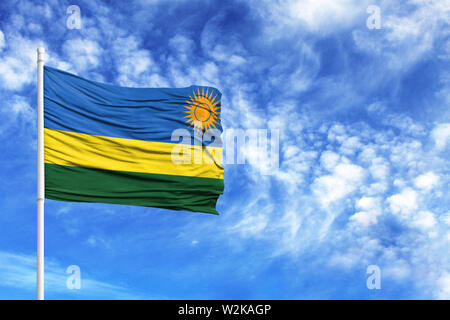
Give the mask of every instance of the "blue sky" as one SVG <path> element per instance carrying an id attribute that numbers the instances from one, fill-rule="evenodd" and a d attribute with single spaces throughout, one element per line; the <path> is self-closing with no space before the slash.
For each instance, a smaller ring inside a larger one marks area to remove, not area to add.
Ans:
<path id="1" fill-rule="evenodd" d="M 198 1 L 193 0 L 79 1 L 0 1 L 0 135 L 1 143 L 0 260 L 0 299 L 33 299 L 35 295 L 36 183 L 36 47 L 47 48 L 47 64 L 96 81 L 135 87 L 184 87 L 192 84 L 214 86 L 222 91 L 222 121 L 224 128 L 280 130 L 280 168 L 269 175 L 262 175 L 258 164 L 225 166 L 225 192 L 218 202 L 219 216 L 115 205 L 67 203 L 45 200 L 46 299 L 450 299 L 450 216 L 448 194 L 449 187 L 450 95 L 450 1 L 407 0 L 403 1 L 362 0 Z M 66 8 L 73 3 L 81 8 L 82 29 L 68 29 Z M 68 290 L 66 269 L 71 264 L 81 268 L 81 290 Z M 369 290 L 366 285 L 369 265 L 378 265 L 381 271 L 381 290 Z M 381 29 L 369 29 L 366 25 L 368 5 L 380 6 Z"/>

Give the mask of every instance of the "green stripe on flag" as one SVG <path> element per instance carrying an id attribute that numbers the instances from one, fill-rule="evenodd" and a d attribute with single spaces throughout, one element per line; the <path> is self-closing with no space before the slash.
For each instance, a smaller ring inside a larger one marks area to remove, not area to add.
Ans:
<path id="1" fill-rule="evenodd" d="M 218 197 L 224 191 L 224 184 L 222 179 L 191 177 L 107 170 L 50 164 L 45 163 L 45 198 L 61 201 L 82 202 L 100 202 L 155 207 L 176 210 L 182 210 L 218 214 L 215 208 Z"/>

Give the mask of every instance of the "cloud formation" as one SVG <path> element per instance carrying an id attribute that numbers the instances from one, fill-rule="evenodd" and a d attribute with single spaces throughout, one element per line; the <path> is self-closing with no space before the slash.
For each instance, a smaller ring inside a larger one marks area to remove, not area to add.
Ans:
<path id="1" fill-rule="evenodd" d="M 0 134 L 4 143 L 2 178 L 11 183 L 0 206 L 5 213 L 0 223 L 12 230 L 35 227 L 24 215 L 34 211 L 34 202 L 17 199 L 17 191 L 27 199 L 34 199 L 34 189 L 21 187 L 34 180 L 33 149 L 35 136 L 34 93 L 36 46 L 47 47 L 48 64 L 93 80 L 134 87 L 178 87 L 194 84 L 215 86 L 223 92 L 222 122 L 225 128 L 280 130 L 280 167 L 270 175 L 262 175 L 259 163 L 226 166 L 226 192 L 218 204 L 221 217 L 210 217 L 163 212 L 155 209 L 100 205 L 84 205 L 48 202 L 47 224 L 51 232 L 50 260 L 60 261 L 49 266 L 49 290 L 57 296 L 65 294 L 64 277 L 60 270 L 69 260 L 105 271 L 104 281 L 88 280 L 85 296 L 130 298 L 140 296 L 128 288 L 154 292 L 164 297 L 199 298 L 373 298 L 375 294 L 364 286 L 367 265 L 379 265 L 383 281 L 380 298 L 449 298 L 450 220 L 448 193 L 449 140 L 450 135 L 448 59 L 449 1 L 409 0 L 405 5 L 386 0 L 380 2 L 382 30 L 371 30 L 366 27 L 368 1 L 278 1 L 188 2 L 137 1 L 114 5 L 101 1 L 80 1 L 82 30 L 67 30 L 65 8 L 56 1 L 39 4 L 23 0 L 18 5 L 6 0 L 0 6 L 7 13 L 0 24 L 0 94 L 2 98 Z M 30 290 L 33 285 L 33 243 L 15 238 L 18 244 L 12 245 L 5 232 L 1 256 L 7 269 L 0 281 L 2 287 Z M 244 149 L 248 160 L 254 150 Z M 283 292 L 273 289 L 281 282 Z M 229 278 L 230 270 L 236 275 L 235 281 Z"/>

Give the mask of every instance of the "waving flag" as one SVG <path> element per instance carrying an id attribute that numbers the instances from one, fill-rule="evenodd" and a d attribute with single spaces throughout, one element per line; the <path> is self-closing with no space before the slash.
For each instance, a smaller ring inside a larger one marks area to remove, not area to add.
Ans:
<path id="1" fill-rule="evenodd" d="M 216 203 L 224 188 L 221 160 L 222 146 L 207 146 L 202 142 L 200 147 L 213 161 L 175 163 L 172 157 L 173 149 L 180 146 L 179 140 L 173 142 L 172 133 L 178 129 L 189 130 L 194 138 L 195 132 L 208 133 L 214 129 L 222 131 L 220 120 L 220 104 L 221 94 L 216 88 L 195 86 L 184 88 L 130 88 L 114 86 L 86 80 L 69 73 L 45 66 L 44 71 L 44 128 L 45 198 L 66 201 L 111 203 L 155 207 L 217 214 Z M 193 138 L 181 142 L 194 155 Z"/>

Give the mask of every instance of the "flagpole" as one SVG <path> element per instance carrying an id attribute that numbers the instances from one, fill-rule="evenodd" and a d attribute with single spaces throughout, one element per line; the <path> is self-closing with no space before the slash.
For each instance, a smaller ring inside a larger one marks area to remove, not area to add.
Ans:
<path id="1" fill-rule="evenodd" d="M 43 73 L 45 48 L 37 48 L 37 300 L 44 300 L 44 201 L 45 193 L 44 170 L 44 115 L 43 111 L 44 107 L 44 99 L 43 95 L 44 85 Z"/>

